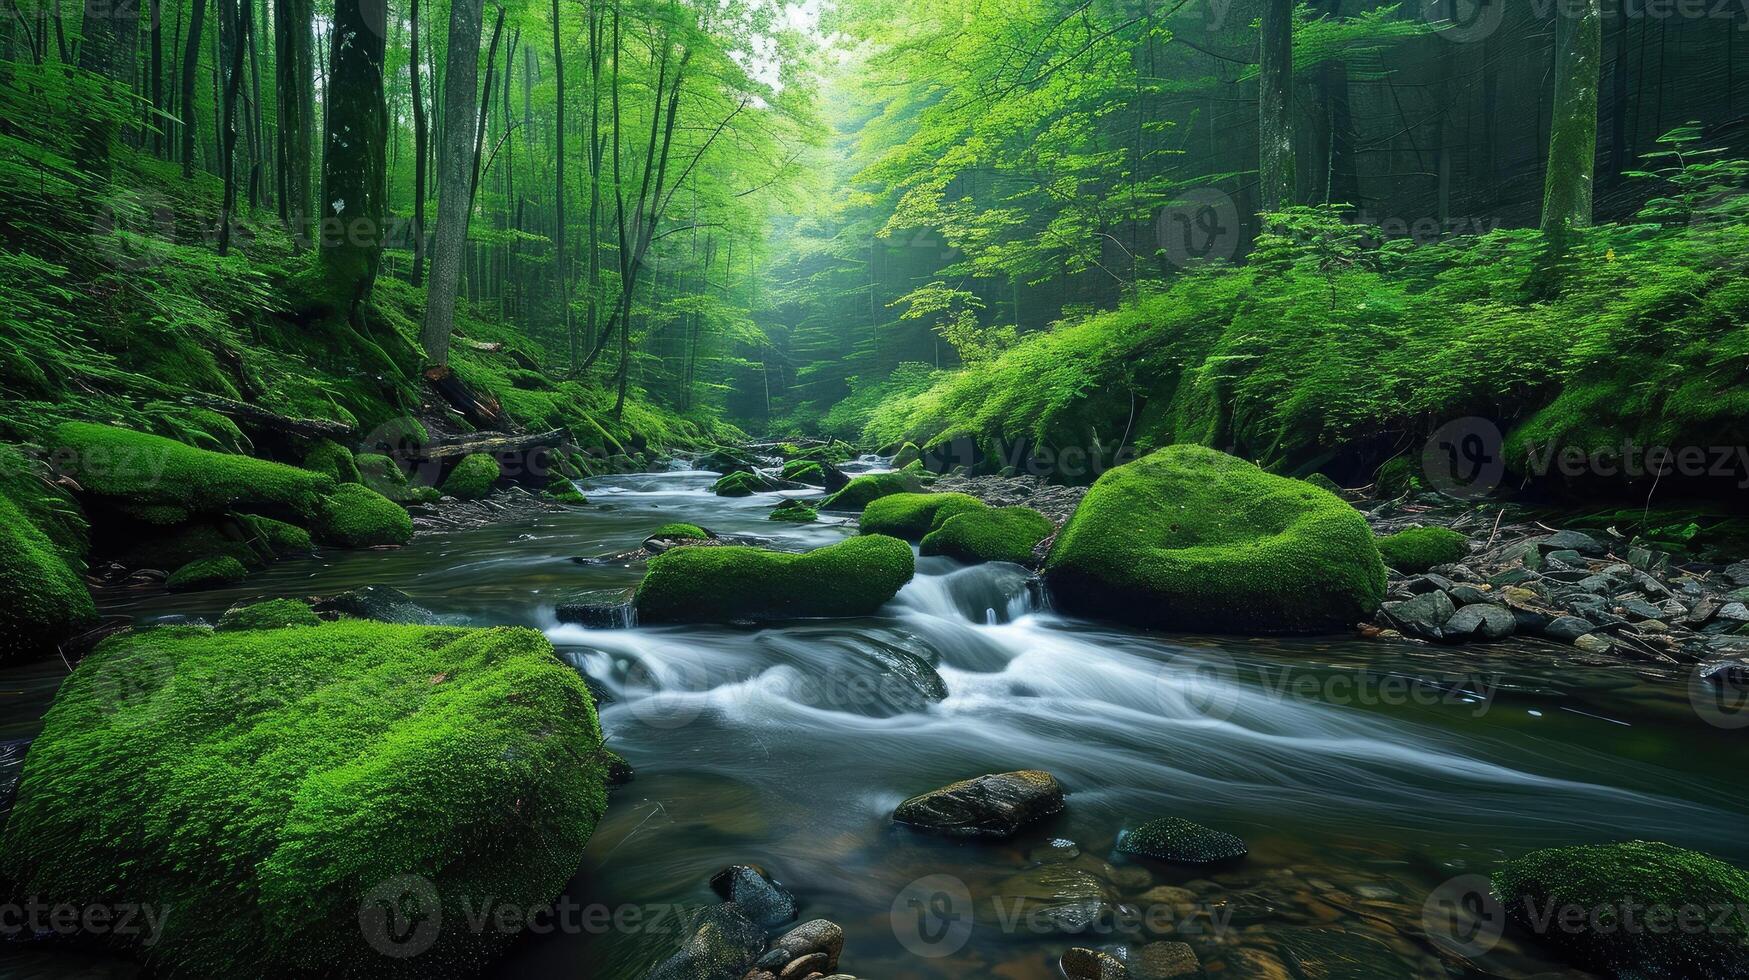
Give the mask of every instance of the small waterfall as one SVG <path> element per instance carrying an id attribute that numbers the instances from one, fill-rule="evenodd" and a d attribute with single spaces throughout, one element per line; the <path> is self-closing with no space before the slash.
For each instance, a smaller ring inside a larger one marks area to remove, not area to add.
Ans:
<path id="1" fill-rule="evenodd" d="M 996 625 L 1013 621 L 1039 609 L 1030 573 L 1019 566 L 1005 563 L 989 563 L 966 567 L 955 567 L 943 574 L 919 574 L 899 594 L 895 601 L 902 608 L 942 619 L 967 622 L 978 625 Z"/>

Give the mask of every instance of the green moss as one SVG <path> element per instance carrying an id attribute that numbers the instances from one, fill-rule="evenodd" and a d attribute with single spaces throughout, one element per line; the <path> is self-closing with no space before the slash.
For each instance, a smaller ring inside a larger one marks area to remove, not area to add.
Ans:
<path id="1" fill-rule="evenodd" d="M 243 515 L 243 521 L 256 533 L 258 545 L 274 556 L 279 557 L 288 555 L 308 553 L 315 548 L 309 532 L 302 528 L 273 519 L 251 515 Z"/>
<path id="2" fill-rule="evenodd" d="M 207 558 L 228 557 L 248 568 L 262 568 L 275 555 L 268 538 L 260 532 L 250 519 L 219 516 L 161 528 L 153 527 L 136 528 L 128 537 L 128 547 L 109 555 L 126 567 L 170 570 Z"/>
<path id="3" fill-rule="evenodd" d="M 871 502 L 882 497 L 900 493 L 919 493 L 923 489 L 920 481 L 911 475 L 900 473 L 885 473 L 860 476 L 853 479 L 845 486 L 825 500 L 820 507 L 824 510 L 851 511 L 860 512 Z"/>
<path id="4" fill-rule="evenodd" d="M 1423 527 L 1409 529 L 1387 536 L 1377 537 L 1376 544 L 1384 563 L 1391 568 L 1406 574 L 1417 574 L 1425 572 L 1434 566 L 1459 561 L 1469 555 L 1468 539 L 1463 535 L 1445 528 Z"/>
<path id="5" fill-rule="evenodd" d="M 1384 593 L 1385 571 L 1364 518 L 1343 500 L 1300 481 L 1267 474 L 1253 464 L 1198 446 L 1174 446 L 1106 473 L 1096 482 L 1056 540 L 1044 569 L 1053 599 L 1064 611 L 1158 628 L 1221 632 L 1313 632 L 1348 627 L 1374 613 Z"/>
<path id="6" fill-rule="evenodd" d="M 337 483 L 357 483 L 361 481 L 361 475 L 351 450 L 330 439 L 321 439 L 304 455 L 303 468 L 329 476 Z"/>
<path id="7" fill-rule="evenodd" d="M 903 469 L 911 464 L 920 462 L 922 458 L 922 451 L 914 442 L 905 442 L 896 452 L 892 461 L 893 468 Z"/>
<path id="8" fill-rule="evenodd" d="M 90 545 L 89 527 L 84 513 L 77 502 L 67 490 L 51 481 L 48 467 L 9 446 L 0 446 L 0 495 L 9 499 L 36 528 L 47 536 L 61 554 L 69 559 L 76 559 L 86 555 Z"/>
<path id="9" fill-rule="evenodd" d="M 812 486 L 823 486 L 825 478 L 823 469 L 817 461 L 802 459 L 786 463 L 781 474 L 783 479 Z"/>
<path id="10" fill-rule="evenodd" d="M 97 616 L 92 599 L 78 571 L 66 554 L 5 495 L 0 495 L 0 590 L 7 596 L 0 606 L 0 663 L 51 653 L 57 642 L 95 623 Z"/>
<path id="11" fill-rule="evenodd" d="M 818 520 L 818 512 L 814 507 L 803 501 L 791 499 L 779 504 L 768 516 L 768 520 L 793 523 L 811 523 Z"/>
<path id="12" fill-rule="evenodd" d="M 840 617 L 872 614 L 895 595 L 914 574 L 914 561 L 910 547 L 898 539 L 882 536 L 862 536 L 800 555 L 739 546 L 677 549 L 654 558 L 633 600 L 640 622 L 722 622 L 744 620 L 762 621 L 814 617 Z"/>
<path id="13" fill-rule="evenodd" d="M 490 494 L 493 486 L 502 475 L 500 465 L 494 457 L 484 454 L 472 454 L 459 461 L 443 482 L 440 488 L 443 494 L 462 500 L 479 500 Z"/>
<path id="14" fill-rule="evenodd" d="M 656 539 L 679 540 L 708 540 L 714 537 L 711 533 L 695 524 L 676 522 L 662 525 L 652 531 L 646 536 L 646 540 Z"/>
<path id="15" fill-rule="evenodd" d="M 922 540 L 920 550 L 923 555 L 940 555 L 968 563 L 999 561 L 1030 565 L 1034 550 L 1054 530 L 1051 521 L 1038 511 L 1025 507 L 1007 507 L 997 509 L 987 508 L 948 516 Z"/>
<path id="16" fill-rule="evenodd" d="M 1494 890 L 1511 923 L 1534 934 L 1584 968 L 1617 977 L 1735 977 L 1749 975 L 1749 929 L 1739 911 L 1749 906 L 1749 873 L 1704 854 L 1650 841 L 1545 849 L 1506 863 L 1493 876 Z M 1700 928 L 1681 928 L 1679 918 L 1654 929 L 1648 916 L 1660 907 L 1669 915 L 1698 917 Z M 1577 918 L 1562 918 L 1567 909 L 1579 909 Z M 1545 919 L 1552 905 L 1555 918 Z"/>
<path id="17" fill-rule="evenodd" d="M 963 493 L 897 493 L 880 497 L 868 503 L 861 514 L 859 526 L 863 534 L 882 534 L 914 541 L 920 540 L 942 521 L 953 515 L 988 509 L 987 505 L 977 498 Z"/>
<path id="18" fill-rule="evenodd" d="M 1307 483 L 1315 487 L 1340 496 L 1344 490 L 1333 480 L 1321 472 L 1314 472 L 1304 478 Z"/>
<path id="19" fill-rule="evenodd" d="M 578 870 L 585 845 L 605 807 L 605 758 L 590 696 L 578 673 L 558 659 L 545 639 L 532 630 L 440 628 L 348 621 L 289 630 L 216 632 L 192 628 L 148 630 L 103 643 L 64 683 L 24 766 L 0 856 L 0 871 L 49 904 L 133 903 L 169 912 L 147 957 L 162 973 L 198 976 L 467 976 L 515 939 L 515 930 L 464 928 L 468 908 L 544 908 Z M 389 959 L 371 946 L 373 911 L 442 919 L 431 949 L 407 959 Z"/>
<path id="20" fill-rule="evenodd" d="M 297 600 L 280 598 L 231 608 L 222 615 L 216 627 L 218 631 L 259 630 L 321 625 L 322 621 L 307 603 Z"/>
<path id="21" fill-rule="evenodd" d="M 322 497 L 335 487 L 331 477 L 295 467 L 224 453 L 200 450 L 169 439 L 125 429 L 86 423 L 64 423 L 53 430 L 51 441 L 55 466 L 74 479 L 85 492 L 136 505 L 156 505 L 180 508 L 191 514 L 216 513 L 234 509 L 279 508 L 302 517 L 314 514 Z"/>
<path id="22" fill-rule="evenodd" d="M 730 497 L 744 497 L 767 491 L 770 485 L 755 473 L 739 470 L 727 474 L 715 482 L 712 487 L 712 492 L 719 496 Z"/>
<path id="23" fill-rule="evenodd" d="M 200 591 L 237 584 L 245 580 L 249 571 L 238 559 L 228 556 L 220 556 L 191 561 L 179 567 L 169 575 L 165 585 L 172 591 Z"/>
<path id="24" fill-rule="evenodd" d="M 1406 456 L 1399 456 L 1386 462 L 1379 467 L 1375 475 L 1375 495 L 1381 498 L 1398 498 L 1424 491 L 1425 485 L 1415 461 Z"/>
<path id="25" fill-rule="evenodd" d="M 413 531 L 411 518 L 401 506 L 360 484 L 345 484 L 325 499 L 314 526 L 315 533 L 321 540 L 345 547 L 366 547 L 386 545 L 404 545 L 411 539 Z"/>

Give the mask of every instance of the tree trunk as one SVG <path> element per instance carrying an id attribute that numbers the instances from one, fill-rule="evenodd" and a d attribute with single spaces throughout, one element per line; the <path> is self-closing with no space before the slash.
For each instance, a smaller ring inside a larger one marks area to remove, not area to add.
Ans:
<path id="1" fill-rule="evenodd" d="M 410 43 L 409 64 L 414 132 L 414 200 L 412 234 L 413 264 L 409 281 L 416 287 L 424 284 L 425 251 L 425 210 L 428 175 L 427 164 L 429 157 L 429 135 L 424 103 L 420 85 L 420 47 L 419 0 L 411 0 L 410 15 Z"/>
<path id="2" fill-rule="evenodd" d="M 555 81 L 555 146 L 554 150 L 555 188 L 555 267 L 561 318 L 569 344 L 573 371 L 578 367 L 580 342 L 571 319 L 566 241 L 565 191 L 564 169 L 565 161 L 565 94 L 563 56 L 561 46 L 561 25 L 559 0 L 551 0 Z"/>
<path id="3" fill-rule="evenodd" d="M 79 67 L 131 88 L 134 80 L 134 57 L 137 28 L 137 12 L 128 0 L 86 0 L 78 55 Z"/>
<path id="4" fill-rule="evenodd" d="M 1293 147 L 1293 126 L 1291 114 L 1293 0 L 1264 0 L 1260 34 L 1259 106 L 1260 111 L 1259 174 L 1260 207 L 1263 212 L 1272 212 L 1292 204 L 1296 180 Z"/>
<path id="5" fill-rule="evenodd" d="M 1543 230 L 1588 226 L 1592 221 L 1602 39 L 1600 0 L 1562 0 L 1556 4 L 1557 37 L 1554 104 L 1552 109 L 1542 222 Z"/>
<path id="6" fill-rule="evenodd" d="M 483 161 L 484 145 L 491 105 L 492 92 L 496 76 L 496 58 L 506 11 L 500 5 L 489 43 L 486 76 L 482 92 L 473 148 L 468 203 L 470 215 L 477 195 Z"/>
<path id="7" fill-rule="evenodd" d="M 438 158 L 439 204 L 426 311 L 420 334 L 429 366 L 446 367 L 468 227 L 471 160 L 470 145 L 473 136 L 477 72 L 483 13 L 480 0 L 453 0 L 450 13 L 448 58 L 443 99 L 443 143 Z"/>
<path id="8" fill-rule="evenodd" d="M 155 152 L 161 157 L 167 156 L 168 150 L 167 134 L 162 114 L 165 110 L 163 78 L 163 49 L 161 0 L 150 0 L 150 89 L 151 105 L 154 110 L 153 127 L 155 134 L 152 141 Z"/>
<path id="9" fill-rule="evenodd" d="M 196 114 L 196 96 L 200 54 L 203 41 L 206 0 L 193 0 L 184 56 L 184 68 L 182 78 L 182 127 L 181 140 L 183 175 L 185 179 L 193 180 L 195 159 L 195 144 L 198 133 L 198 118 Z"/>
<path id="10" fill-rule="evenodd" d="M 300 250 L 310 247 L 312 215 L 311 197 L 314 127 L 314 100 L 313 91 L 314 57 L 312 38 L 313 0 L 275 0 L 274 7 L 276 51 L 275 64 L 278 128 L 279 166 L 284 198 L 280 208 L 296 247 Z"/>
<path id="11" fill-rule="evenodd" d="M 320 251 L 332 296 L 354 318 L 368 297 L 378 269 L 385 228 L 385 157 L 387 126 L 383 68 L 386 44 L 387 0 L 336 0 L 326 95 L 326 135 L 323 162 L 322 225 Z"/>
<path id="12" fill-rule="evenodd" d="M 223 198 L 221 223 L 219 231 L 218 252 L 221 256 L 228 254 L 236 206 L 237 195 L 235 159 L 238 134 L 236 125 L 237 105 L 241 92 L 241 83 L 252 20 L 252 4 L 247 0 L 243 0 L 236 7 L 231 40 L 231 57 L 224 95 L 222 130 L 222 150 L 221 167 L 223 182 Z"/>

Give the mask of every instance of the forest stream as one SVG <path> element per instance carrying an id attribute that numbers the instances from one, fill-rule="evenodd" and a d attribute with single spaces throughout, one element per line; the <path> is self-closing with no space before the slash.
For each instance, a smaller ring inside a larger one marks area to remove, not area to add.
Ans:
<path id="1" fill-rule="evenodd" d="M 1206 970 L 1252 946 L 1349 965 L 1343 976 L 1580 976 L 1508 940 L 1474 961 L 1446 951 L 1428 924 L 1429 896 L 1528 848 L 1627 839 L 1663 840 L 1745 863 L 1748 808 L 1737 781 L 1749 751 L 1695 714 L 1681 684 L 1647 684 L 1630 672 L 1550 666 L 1548 657 L 1342 638 L 1269 640 L 1153 634 L 1053 615 L 1019 567 L 919 558 L 917 577 L 874 618 L 753 627 L 589 629 L 556 621 L 554 604 L 579 592 L 635 586 L 642 563 L 589 563 L 589 557 L 633 550 L 653 525 L 678 520 L 800 551 L 855 533 L 854 522 L 790 525 L 765 519 L 780 493 L 728 499 L 709 492 L 717 474 L 679 469 L 584 481 L 592 505 L 476 529 L 423 534 L 398 551 L 338 551 L 279 564 L 241 587 L 189 594 L 108 591 L 99 606 L 144 623 L 217 615 L 239 600 L 388 584 L 455 624 L 537 626 L 600 696 L 602 729 L 637 775 L 615 795 L 549 928 L 531 928 L 488 975 L 640 978 L 682 939 L 673 909 L 712 904 L 708 880 L 726 865 L 757 864 L 798 899 L 800 919 L 830 918 L 845 929 L 845 964 L 860 976 L 1053 978 L 1063 949 L 1076 944 L 1130 952 L 1155 938 L 1196 936 Z M 1048 770 L 1068 791 L 1067 809 L 1004 843 L 966 842 L 922 835 L 891 822 L 900 800 L 962 777 L 1019 769 Z M 1115 854 L 1118 831 L 1162 814 L 1186 817 L 1244 838 L 1251 856 L 1236 868 L 1166 871 Z M 1054 866 L 1091 874 L 1106 906 L 1089 934 L 1043 934 L 1002 915 L 1004 896 L 1035 896 Z M 50 945 L 0 945 L 0 976 L 19 979 L 138 976 L 139 966 Z M 0 741 L 32 738 L 65 669 L 51 660 L 0 672 L 6 710 Z M 1178 910 L 1166 931 L 1127 918 L 1164 897 Z M 608 913 L 631 917 L 632 928 L 599 928 Z M 1237 959 L 1225 975 L 1251 975 Z"/>

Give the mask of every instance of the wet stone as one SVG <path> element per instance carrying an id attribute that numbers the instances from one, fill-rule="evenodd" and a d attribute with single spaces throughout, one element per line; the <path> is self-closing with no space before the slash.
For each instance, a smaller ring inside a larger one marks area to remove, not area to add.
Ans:
<path id="1" fill-rule="evenodd" d="M 1155 942 L 1142 946 L 1131 961 L 1131 975 L 1138 980 L 1165 980 L 1197 974 L 1201 969 L 1201 965 L 1192 947 L 1182 942 Z"/>
<path id="2" fill-rule="evenodd" d="M 1243 858 L 1248 852 L 1241 838 L 1211 829 L 1182 818 L 1171 817 L 1153 820 L 1121 835 L 1117 849 L 1123 853 L 1179 863 L 1198 865 L 1218 863 Z"/>
<path id="3" fill-rule="evenodd" d="M 750 865 L 735 865 L 724 869 L 713 876 L 710 882 L 712 890 L 725 900 L 739 906 L 750 919 L 767 928 L 794 920 L 798 916 L 795 898 L 776 883 L 760 868 Z"/>
<path id="4" fill-rule="evenodd" d="M 648 980 L 739 980 L 765 950 L 766 933 L 733 903 L 703 909 L 693 917 L 690 934 L 677 953 L 656 967 L 648 976 Z"/>
<path id="5" fill-rule="evenodd" d="M 1128 980 L 1130 974 L 1123 963 L 1106 953 L 1077 946 L 1064 953 L 1060 961 L 1061 968 L 1067 980 Z"/>
<path id="6" fill-rule="evenodd" d="M 990 774 L 959 782 L 906 800 L 894 811 L 895 822 L 926 831 L 954 836 L 1003 838 L 1011 836 L 1027 825 L 1061 811 L 1064 806 L 1064 790 L 1050 774 L 1040 771 L 1020 771 L 1002 774 Z"/>

